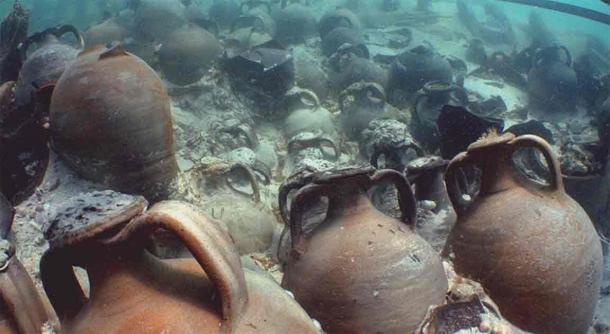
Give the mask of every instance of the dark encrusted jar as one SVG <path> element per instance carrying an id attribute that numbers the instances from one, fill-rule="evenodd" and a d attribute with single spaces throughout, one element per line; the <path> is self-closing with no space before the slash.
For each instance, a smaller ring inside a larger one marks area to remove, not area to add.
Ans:
<path id="1" fill-rule="evenodd" d="M 30 36 L 21 47 L 21 51 L 25 59 L 17 80 L 15 90 L 16 105 L 20 108 L 24 108 L 31 109 L 32 98 L 36 89 L 49 84 L 55 84 L 69 64 L 76 59 L 79 52 L 83 50 L 84 46 L 84 41 L 81 35 L 76 28 L 70 25 L 66 25 L 48 29 Z M 74 46 L 61 42 L 60 39 L 65 34 L 72 34 L 78 43 Z M 28 55 L 28 52 L 33 45 L 38 47 Z"/>
<path id="2" fill-rule="evenodd" d="M 413 94 L 423 87 L 426 83 L 432 81 L 453 82 L 453 74 L 451 65 L 445 58 L 435 51 L 429 46 L 421 45 L 399 55 L 392 64 L 390 69 L 389 84 L 390 95 L 392 99 L 398 101 L 408 99 Z"/>
<path id="3" fill-rule="evenodd" d="M 572 57 L 570 52 L 565 46 L 559 45 L 553 45 L 537 51 L 534 57 L 534 63 L 528 75 L 528 92 L 532 103 L 546 113 L 571 112 L 575 111 L 577 101 L 578 85 L 577 77 L 572 65 Z"/>
<path id="4" fill-rule="evenodd" d="M 357 30 L 361 30 L 361 25 L 360 21 L 356 15 L 350 10 L 346 8 L 336 8 L 336 9 L 326 12 L 318 22 L 318 31 L 322 40 L 328 34 L 337 28 L 342 27 L 351 28 Z"/>
<path id="5" fill-rule="evenodd" d="M 223 51 L 222 46 L 215 36 L 206 30 L 193 24 L 191 24 L 178 29 L 170 34 L 162 45 L 158 52 L 159 64 L 167 80 L 178 85 L 187 85 L 195 82 L 201 79 L 205 73 L 221 55 Z"/>
<path id="6" fill-rule="evenodd" d="M 336 53 L 332 55 L 329 61 L 330 68 L 329 75 L 332 87 L 336 92 L 340 92 L 347 88 L 354 83 L 363 82 L 375 83 L 379 85 L 383 88 L 387 87 L 388 79 L 388 75 L 387 70 L 383 68 L 368 58 L 368 49 L 363 45 L 354 45 L 347 43 L 339 47 Z"/>
<path id="7" fill-rule="evenodd" d="M 326 34 L 322 39 L 322 52 L 325 56 L 329 57 L 335 53 L 341 46 L 345 44 L 349 44 L 358 46 L 362 47 L 366 49 L 366 42 L 364 36 L 360 30 L 354 28 L 348 27 L 338 27 Z"/>

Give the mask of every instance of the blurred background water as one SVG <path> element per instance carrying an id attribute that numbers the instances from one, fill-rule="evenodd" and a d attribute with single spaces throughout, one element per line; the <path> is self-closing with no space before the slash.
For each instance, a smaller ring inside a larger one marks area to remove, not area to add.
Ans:
<path id="1" fill-rule="evenodd" d="M 127 5 L 128 0 L 22 0 L 23 4 L 33 11 L 32 20 L 32 32 L 62 23 L 68 23 L 73 24 L 80 28 L 84 28 L 102 19 L 105 12 L 113 13 Z M 545 18 L 555 22 L 555 28 L 563 27 L 570 30 L 588 31 L 594 34 L 598 33 L 603 36 L 603 31 L 609 28 L 605 25 L 577 17 L 542 9 L 534 9 L 541 13 Z M 494 2 L 506 9 L 509 16 L 516 22 L 526 22 L 528 14 L 533 10 L 530 6 L 506 3 L 495 0 L 471 0 L 467 2 L 474 4 L 490 2 Z M 567 1 L 558 0 L 557 2 L 569 3 L 578 6 L 595 10 L 610 15 L 610 6 L 599 0 L 578 0 Z M 0 12 L 2 16 L 6 15 L 12 6 L 12 1 L 2 0 L 0 4 Z M 333 0 L 331 1 L 319 1 L 320 9 L 339 5 L 341 1 Z M 194 1 L 205 10 L 214 1 L 210 0 Z M 454 0 L 436 0 L 435 3 L 454 3 Z M 404 3 L 410 3 L 412 0 L 403 0 Z"/>

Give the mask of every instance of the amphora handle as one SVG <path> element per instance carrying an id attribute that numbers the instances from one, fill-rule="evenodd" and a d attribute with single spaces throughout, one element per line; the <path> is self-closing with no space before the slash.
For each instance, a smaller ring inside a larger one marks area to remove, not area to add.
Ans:
<path id="1" fill-rule="evenodd" d="M 556 55 L 559 55 L 559 52 L 563 52 L 565 56 L 565 62 L 566 66 L 571 67 L 573 63 L 573 59 L 571 54 L 567 47 L 558 44 L 556 45 L 548 46 L 548 47 L 538 50 L 534 56 L 534 65 L 538 65 L 543 63 L 546 59 L 544 58 L 551 58 L 552 52 L 556 52 Z M 559 56 L 557 56 L 559 62 L 560 61 Z"/>
<path id="2" fill-rule="evenodd" d="M 393 143 L 387 143 L 376 145 L 374 145 L 373 150 L 369 163 L 376 168 L 379 168 L 379 159 L 383 154 L 386 158 L 390 157 L 399 160 L 402 153 L 411 148 L 416 153 L 418 157 L 424 156 L 425 154 L 421 148 L 413 141 L 405 140 L 398 145 L 393 145 Z M 406 167 L 405 165 L 400 167 Z"/>
<path id="3" fill-rule="evenodd" d="M 464 192 L 460 184 L 460 180 L 465 180 L 465 175 L 463 172 L 464 167 L 469 166 L 470 160 L 466 152 L 462 152 L 453 158 L 448 165 L 445 174 L 445 181 L 448 194 L 454 208 L 459 213 L 464 212 L 468 205 L 470 205 L 474 200 L 471 194 Z"/>
<path id="4" fill-rule="evenodd" d="M 394 185 L 398 192 L 399 206 L 402 214 L 400 220 L 411 227 L 415 228 L 416 218 L 416 200 L 409 182 L 405 176 L 397 171 L 387 169 L 379 170 L 371 177 L 372 184 L 381 184 L 385 183 Z"/>
<path id="5" fill-rule="evenodd" d="M 148 211 L 131 222 L 108 243 L 112 244 L 121 242 L 128 243 L 135 237 L 146 238 L 153 234 L 159 227 L 175 234 L 182 241 L 213 283 L 220 295 L 225 332 L 231 333 L 240 317 L 245 312 L 245 308 L 248 302 L 248 294 L 239 256 L 234 247 L 230 236 L 216 223 L 210 220 L 192 205 L 177 201 L 164 201 L 155 205 Z"/>
<path id="6" fill-rule="evenodd" d="M 224 332 L 231 333 L 235 328 L 237 322 L 244 313 L 248 302 L 248 294 L 239 256 L 235 250 L 229 235 L 218 225 L 210 220 L 191 205 L 177 201 L 165 201 L 158 203 L 145 213 L 135 218 L 113 237 L 99 242 L 110 248 L 117 245 L 133 244 L 134 239 L 146 239 L 160 228 L 164 229 L 172 233 L 182 241 L 213 283 L 221 297 L 223 325 Z M 64 260 L 64 254 L 50 250 L 45 254 L 41 263 L 42 280 L 46 291 L 60 318 L 69 318 L 75 316 L 80 310 L 86 301 L 81 288 L 74 274 L 71 264 Z"/>
<path id="7" fill-rule="evenodd" d="M 241 170 L 247 175 L 248 179 L 254 193 L 251 195 L 252 199 L 255 203 L 261 203 L 260 186 L 258 180 L 252 169 L 248 166 L 242 163 L 235 163 L 228 172 L 226 176 L 226 183 L 229 188 L 237 193 L 245 195 L 250 195 L 245 193 L 234 186 L 230 178 L 231 173 Z"/>
<path id="8" fill-rule="evenodd" d="M 345 110 L 349 104 L 346 103 L 348 98 L 351 97 L 356 101 L 366 101 L 371 104 L 378 105 L 385 104 L 386 100 L 386 94 L 384 88 L 380 85 L 376 83 L 370 82 L 360 82 L 353 84 L 341 92 L 338 98 L 338 103 L 341 110 Z"/>
<path id="9" fill-rule="evenodd" d="M 71 33 L 75 37 L 77 44 L 77 50 L 84 50 L 85 44 L 84 40 L 81 34 L 77 28 L 71 25 L 61 25 L 61 26 L 50 28 L 44 31 L 34 34 L 27 39 L 19 48 L 22 55 L 22 59 L 26 59 L 28 50 L 31 45 L 44 43 L 47 37 L 51 35 L 58 39 L 67 33 Z"/>
<path id="10" fill-rule="evenodd" d="M 505 145 L 512 146 L 511 155 L 519 149 L 526 148 L 532 148 L 540 151 L 543 155 L 549 168 L 551 176 L 549 182 L 549 186 L 545 187 L 538 186 L 539 189 L 545 189 L 552 192 L 557 191 L 564 191 L 563 181 L 559 162 L 553 152 L 550 145 L 543 139 L 537 136 L 531 135 L 522 135 L 506 142 Z M 466 180 L 462 170 L 467 166 L 476 165 L 467 152 L 463 152 L 459 154 L 450 162 L 445 175 L 445 179 L 448 193 L 451 201 L 455 209 L 458 213 L 464 212 L 467 206 L 474 201 L 473 197 L 463 191 L 459 184 L 460 180 Z"/>
<path id="11" fill-rule="evenodd" d="M 286 98 L 298 99 L 301 104 L 308 107 L 311 107 L 312 109 L 316 109 L 321 107 L 321 103 L 316 93 L 311 90 L 295 87 L 286 93 Z"/>
<path id="12" fill-rule="evenodd" d="M 550 172 L 549 189 L 552 191 L 564 190 L 563 180 L 559 161 L 553 152 L 550 144 L 540 137 L 533 135 L 522 135 L 509 142 L 509 144 L 515 146 L 515 151 L 520 148 L 532 148 L 541 152 L 545 159 Z"/>
<path id="13" fill-rule="evenodd" d="M 287 151 L 289 155 L 293 155 L 306 148 L 315 148 L 321 151 L 324 156 L 324 159 L 329 161 L 334 162 L 338 160 L 340 156 L 340 150 L 338 146 L 335 142 L 333 138 L 325 134 L 317 133 L 310 137 L 303 137 L 299 135 L 296 135 L 289 140 L 287 146 Z M 324 151 L 324 145 L 326 144 L 328 148 L 332 149 L 332 153 L 328 154 Z"/>
<path id="14" fill-rule="evenodd" d="M 303 218 L 307 204 L 322 197 L 328 197 L 330 202 L 328 206 L 332 206 L 332 199 L 342 195 L 338 190 L 341 186 L 341 182 L 355 183 L 368 190 L 373 186 L 379 184 L 392 184 L 396 187 L 398 194 L 399 206 L 402 212 L 401 221 L 414 228 L 416 220 L 416 201 L 408 180 L 403 175 L 396 171 L 392 170 L 380 170 L 370 175 L 364 174 L 343 177 L 337 176 L 337 182 L 312 183 L 303 187 L 296 193 L 291 205 L 289 216 L 289 223 L 291 231 L 292 251 L 293 256 L 297 256 L 305 252 L 305 244 L 303 234 Z"/>
<path id="15" fill-rule="evenodd" d="M 56 321 L 53 317 L 52 311 L 47 309 L 43 303 L 41 298 L 29 275 L 21 263 L 14 257 L 8 259 L 6 264 L 0 271 L 0 303 L 4 304 L 9 317 L 13 320 L 19 333 L 39 333 L 43 325 L 47 322 L 54 326 Z"/>
<path id="16" fill-rule="evenodd" d="M 278 202 L 281 215 L 283 220 L 285 224 L 289 224 L 290 219 L 289 214 L 289 204 L 288 202 L 290 193 L 298 190 L 311 183 L 315 179 L 315 174 L 313 170 L 306 169 L 295 174 L 291 176 L 283 182 L 280 186 L 278 193 Z"/>
<path id="17" fill-rule="evenodd" d="M 255 130 L 249 125 L 244 123 L 234 124 L 221 128 L 218 132 L 223 132 L 230 135 L 239 136 L 243 136 L 246 140 L 246 144 L 249 149 L 255 150 L 259 147 L 260 143 L 257 135 Z"/>

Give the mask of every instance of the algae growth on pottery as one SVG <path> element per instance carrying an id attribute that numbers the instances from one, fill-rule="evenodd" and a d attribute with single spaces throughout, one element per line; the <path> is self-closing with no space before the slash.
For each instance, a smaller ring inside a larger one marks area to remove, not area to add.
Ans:
<path id="1" fill-rule="evenodd" d="M 0 333 L 387 333 L 499 333 L 610 334 L 610 39 L 610 3 L 601 0 L 0 0 L 0 308 Z"/>

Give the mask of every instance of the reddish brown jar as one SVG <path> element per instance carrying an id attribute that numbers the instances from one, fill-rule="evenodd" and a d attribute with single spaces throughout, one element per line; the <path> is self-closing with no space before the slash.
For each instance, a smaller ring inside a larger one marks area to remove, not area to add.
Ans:
<path id="1" fill-rule="evenodd" d="M 233 247 L 230 237 L 218 223 L 209 220 L 190 204 L 172 201 L 160 202 L 143 214 L 145 202 L 138 200 L 111 201 L 109 207 L 86 205 L 53 220 L 48 236 L 51 246 L 41 261 L 41 271 L 44 287 L 61 320 L 63 333 L 317 333 L 314 323 L 290 296 L 268 277 L 241 267 L 239 256 Z M 146 240 L 160 228 L 175 234 L 195 257 L 173 260 L 162 260 L 145 251 Z M 90 281 L 90 298 L 85 297 L 72 269 L 75 265 L 85 267 Z M 81 228 L 73 230 L 71 216 L 89 221 Z"/>
<path id="2" fill-rule="evenodd" d="M 142 60 L 117 46 L 111 49 L 99 47 L 82 52 L 76 61 L 69 66 L 58 81 L 52 96 L 50 111 L 50 121 L 53 144 L 60 154 L 82 177 L 105 185 L 117 191 L 143 195 L 150 199 L 163 198 L 171 181 L 177 173 L 177 164 L 174 156 L 172 123 L 170 109 L 170 99 L 163 84 L 155 72 Z"/>
<path id="3" fill-rule="evenodd" d="M 415 201 L 408 182 L 400 173 L 390 170 L 349 169 L 318 174 L 298 190 L 290 206 L 290 221 L 292 249 L 286 265 L 282 285 L 294 293 L 295 297 L 312 317 L 320 321 L 324 330 L 329 333 L 408 333 L 414 331 L 426 313 L 429 306 L 442 303 L 447 289 L 447 281 L 440 258 L 432 248 L 411 230 L 415 220 Z M 371 187 L 380 184 L 394 184 L 398 190 L 402 214 L 402 222 L 383 214 L 374 207 L 366 193 Z M 328 209 L 325 221 L 308 233 L 304 233 L 303 222 L 306 207 L 310 207 L 322 198 L 328 198 Z"/>
<path id="4" fill-rule="evenodd" d="M 19 334 L 40 333 L 43 326 L 48 326 L 53 329 L 57 321 L 53 312 L 43 301 L 26 270 L 14 254 L 7 257 L 1 265 L 0 272 L 0 333 L 5 334 Z"/>
<path id="5" fill-rule="evenodd" d="M 469 146 L 468 151 L 460 154 L 453 159 L 448 168 L 446 178 L 449 194 L 458 214 L 458 220 L 449 238 L 447 251 L 452 255 L 456 271 L 481 283 L 507 319 L 522 329 L 537 333 L 586 333 L 591 324 L 599 293 L 602 271 L 602 255 L 600 241 L 591 221 L 582 208 L 565 193 L 559 165 L 548 143 L 538 137 L 529 135 L 517 137 L 511 134 L 501 136 L 491 135 Z M 550 179 L 547 184 L 534 181 L 514 167 L 513 154 L 523 148 L 534 148 L 542 153 L 550 170 Z M 459 188 L 457 178 L 467 166 L 475 166 L 482 172 L 479 193 L 473 198 Z"/>

